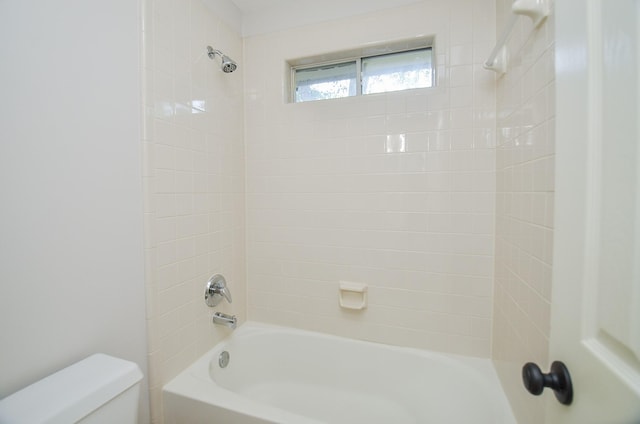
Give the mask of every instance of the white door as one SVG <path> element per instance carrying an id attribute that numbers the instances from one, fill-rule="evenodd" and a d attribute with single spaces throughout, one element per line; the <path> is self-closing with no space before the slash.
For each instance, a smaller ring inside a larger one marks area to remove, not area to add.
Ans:
<path id="1" fill-rule="evenodd" d="M 557 96 L 556 145 L 556 200 L 552 322 L 550 359 L 563 361 L 570 371 L 574 389 L 573 404 L 563 406 L 548 392 L 547 424 L 597 424 L 640 423 L 640 93 L 639 0 L 556 0 L 556 92 Z"/>

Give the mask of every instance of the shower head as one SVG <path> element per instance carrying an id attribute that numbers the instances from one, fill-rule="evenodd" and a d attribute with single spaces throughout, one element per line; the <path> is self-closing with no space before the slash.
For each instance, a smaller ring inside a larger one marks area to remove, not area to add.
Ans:
<path id="1" fill-rule="evenodd" d="M 230 73 L 236 70 L 237 69 L 237 65 L 235 61 L 224 55 L 222 55 L 222 60 L 221 69 L 226 73 Z"/>
<path id="2" fill-rule="evenodd" d="M 237 69 L 237 63 L 233 60 L 224 54 L 220 51 L 212 48 L 211 46 L 207 46 L 207 49 L 209 58 L 213 60 L 215 57 L 215 55 L 219 55 L 221 59 L 221 70 L 226 73 L 231 73 Z"/>

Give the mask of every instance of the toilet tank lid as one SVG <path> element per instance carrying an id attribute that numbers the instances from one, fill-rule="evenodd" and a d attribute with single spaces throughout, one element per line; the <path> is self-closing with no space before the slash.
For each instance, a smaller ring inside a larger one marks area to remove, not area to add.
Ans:
<path id="1" fill-rule="evenodd" d="M 88 357 L 0 400 L 0 424 L 11 423 L 67 423 L 76 422 L 142 380 L 143 375 L 136 363 L 99 353 Z"/>

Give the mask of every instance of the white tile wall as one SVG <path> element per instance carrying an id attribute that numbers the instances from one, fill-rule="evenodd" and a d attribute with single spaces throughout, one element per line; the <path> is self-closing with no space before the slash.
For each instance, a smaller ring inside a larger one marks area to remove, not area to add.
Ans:
<path id="1" fill-rule="evenodd" d="M 242 56 L 242 41 L 238 33 L 198 0 L 146 0 L 144 22 L 144 91 L 145 119 L 143 131 L 145 202 L 145 227 L 148 346 L 152 422 L 162 422 L 161 387 L 228 332 L 210 322 L 212 311 L 203 304 L 204 284 L 213 273 L 222 273 L 229 283 L 234 301 L 232 305 L 224 304 L 216 309 L 235 314 L 243 321 L 246 317 L 244 190 L 243 93 L 242 68 L 232 74 L 225 74 L 206 56 L 206 46 L 211 45 L 240 60 Z"/>
<path id="2" fill-rule="evenodd" d="M 247 174 L 248 312 L 251 319 L 293 326 L 386 343 L 425 348 L 486 357 L 490 355 L 494 256 L 495 160 L 495 100 L 494 75 L 480 67 L 495 42 L 495 8 L 493 0 L 432 0 L 381 12 L 245 38 L 245 117 Z M 429 35 L 436 35 L 437 88 L 299 104 L 288 104 L 286 60 L 364 46 L 368 44 Z M 360 312 L 341 310 L 338 304 L 338 283 L 341 279 L 369 284 L 369 308 Z"/>
<path id="3" fill-rule="evenodd" d="M 554 150 L 553 15 L 537 31 L 522 17 L 509 46 L 513 59 L 508 74 L 498 80 L 497 97 L 493 74 L 481 68 L 507 16 L 508 0 L 476 0 L 432 0 L 390 10 L 247 38 L 243 39 L 198 0 L 172 2 L 147 0 L 145 24 L 145 107 L 144 141 L 146 202 L 146 256 L 151 393 L 153 421 L 161 422 L 160 387 L 225 333 L 209 324 L 209 311 L 200 303 L 202 284 L 212 272 L 223 272 L 233 284 L 234 304 L 224 310 L 252 319 L 387 343 L 482 356 L 492 355 L 521 422 L 541 422 L 533 400 L 520 396 L 519 367 L 529 359 L 546 366 L 551 266 Z M 289 105 L 285 60 L 425 35 L 436 35 L 437 87 L 331 101 Z M 369 307 L 362 312 L 346 311 L 338 307 L 338 282 L 344 280 L 369 284 Z M 204 54 L 208 43 L 241 61 L 240 71 L 226 76 Z M 247 258 L 245 262 L 245 159 Z M 245 288 L 245 263 L 249 288 Z"/>
<path id="4" fill-rule="evenodd" d="M 544 399 L 531 396 L 521 387 L 520 368 L 527 362 L 536 362 L 545 370 L 548 366 L 548 356 L 553 228 L 555 116 L 554 69 L 554 19 L 553 14 L 537 29 L 533 29 L 529 18 L 520 18 L 508 45 L 511 62 L 507 73 L 497 81 L 497 164 L 495 281 L 493 339 L 493 357 L 506 393 L 519 422 L 524 424 L 544 422 Z M 497 0 L 498 32 L 510 14 L 511 0 Z"/>

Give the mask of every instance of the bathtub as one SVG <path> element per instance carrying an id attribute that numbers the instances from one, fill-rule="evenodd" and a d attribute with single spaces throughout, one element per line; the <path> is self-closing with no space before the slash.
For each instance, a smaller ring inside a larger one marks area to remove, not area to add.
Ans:
<path id="1" fill-rule="evenodd" d="M 211 423 L 238 424 L 279 423 L 288 424 L 407 424 L 411 423 L 458 424 L 516 424 L 490 360 L 457 356 L 359 341 L 294 329 L 249 322 L 243 325 L 166 385 L 163 389 L 165 424 Z M 220 356 L 225 350 L 229 355 L 226 367 L 220 366 Z"/>

